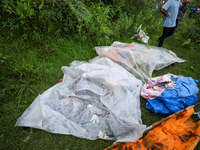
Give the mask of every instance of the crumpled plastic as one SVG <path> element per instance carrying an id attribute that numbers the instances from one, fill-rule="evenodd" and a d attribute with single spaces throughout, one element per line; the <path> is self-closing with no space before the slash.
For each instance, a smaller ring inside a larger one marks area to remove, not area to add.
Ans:
<path id="1" fill-rule="evenodd" d="M 157 95 L 153 95 L 155 91 L 154 92 L 155 89 L 151 87 L 149 90 L 145 90 L 145 88 L 149 86 L 145 85 L 144 84 L 141 94 L 141 96 L 147 99 L 147 103 L 146 104 L 146 108 L 154 112 L 155 113 L 157 113 L 169 115 L 177 112 L 181 110 L 181 109 L 185 109 L 185 108 L 194 104 L 198 99 L 197 95 L 199 91 L 199 89 L 196 83 L 199 81 L 195 79 L 190 78 L 192 77 L 187 77 L 179 76 L 171 74 L 167 74 L 171 76 L 172 82 L 175 82 L 175 86 L 174 87 L 162 90 L 161 94 L 156 96 Z M 157 82 L 157 85 L 154 85 L 160 87 L 160 89 L 164 89 L 159 85 L 160 83 L 165 84 L 170 84 L 167 82 Z M 154 78 L 148 81 L 155 80 Z M 147 84 L 151 83 L 149 82 L 145 83 Z M 164 87 L 166 86 L 164 85 L 163 85 Z M 147 92 L 149 93 L 144 93 Z M 150 99 L 147 98 L 152 98 Z"/>
<path id="2" fill-rule="evenodd" d="M 142 136 L 146 126 L 142 124 L 140 105 L 140 94 L 142 86 L 142 82 L 136 78 L 121 66 L 107 58 L 96 57 L 88 62 L 75 61 L 70 64 L 70 67 L 64 66 L 61 68 L 64 74 L 63 81 L 57 84 L 38 96 L 17 121 L 16 126 L 23 126 L 36 128 L 48 131 L 48 132 L 55 133 L 73 135 L 77 137 L 93 140 L 100 138 L 110 140 L 115 140 L 121 142 L 138 140 Z"/>
<path id="3" fill-rule="evenodd" d="M 130 43 L 115 42 L 110 46 L 101 46 L 95 47 L 96 51 L 100 57 L 107 57 L 111 59 L 113 61 L 119 64 L 127 70 L 137 78 L 141 80 L 144 84 L 145 83 L 149 80 L 148 79 L 152 77 L 152 74 L 154 70 L 159 70 L 176 62 L 177 62 L 181 63 L 186 61 L 177 57 L 175 53 L 169 50 L 162 48 L 142 44 L 134 43 L 128 44 Z"/>
<path id="4" fill-rule="evenodd" d="M 143 42 L 148 44 L 148 41 L 150 37 L 146 35 L 146 33 L 141 29 L 142 25 L 142 24 L 138 27 L 137 32 L 138 33 L 134 35 L 134 37 L 133 35 L 131 39 L 137 38 L 139 40 Z"/>

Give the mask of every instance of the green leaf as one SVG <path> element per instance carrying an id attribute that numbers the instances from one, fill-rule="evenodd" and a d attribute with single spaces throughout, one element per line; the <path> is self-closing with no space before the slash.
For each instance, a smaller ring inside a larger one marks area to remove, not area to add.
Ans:
<path id="1" fill-rule="evenodd" d="M 181 45 L 183 46 L 191 43 L 191 39 L 190 38 Z"/>
<path id="2" fill-rule="evenodd" d="M 24 142 L 26 142 L 30 139 L 31 135 L 27 136 L 23 141 Z"/>

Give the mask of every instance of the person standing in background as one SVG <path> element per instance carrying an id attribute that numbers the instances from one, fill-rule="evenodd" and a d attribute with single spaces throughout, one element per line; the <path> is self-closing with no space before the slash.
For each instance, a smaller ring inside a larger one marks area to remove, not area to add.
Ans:
<path id="1" fill-rule="evenodd" d="M 183 21 L 188 9 L 188 3 L 185 8 L 183 10 L 179 10 L 178 15 L 176 21 L 175 31 L 176 31 L 181 21 Z M 183 2 L 183 0 L 180 1 Z"/>
<path id="2" fill-rule="evenodd" d="M 162 23 L 163 28 L 163 32 L 162 36 L 155 40 L 160 44 L 157 46 L 162 47 L 163 43 L 165 38 L 172 35 L 175 31 L 176 21 L 178 13 L 179 10 L 183 10 L 189 2 L 191 5 L 191 1 L 187 0 L 183 0 L 183 5 L 180 0 L 168 0 L 162 7 L 160 11 L 162 11 L 160 12 L 164 15 L 163 18 L 163 25 Z"/>

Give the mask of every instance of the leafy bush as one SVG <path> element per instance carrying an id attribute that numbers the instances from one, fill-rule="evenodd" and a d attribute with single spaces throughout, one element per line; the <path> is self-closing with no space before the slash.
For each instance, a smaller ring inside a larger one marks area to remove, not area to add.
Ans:
<path id="1" fill-rule="evenodd" d="M 190 33 L 189 33 L 191 40 L 192 38 L 193 43 L 195 43 L 200 44 L 200 31 L 199 33 L 200 29 L 200 14 L 194 14 L 193 19 L 195 20 L 194 24 L 191 25 L 189 29 L 190 29 Z"/>
<path id="2" fill-rule="evenodd" d="M 129 29 L 132 28 L 136 30 L 140 23 L 149 21 L 154 20 L 152 15 L 149 15 L 149 10 L 151 13 L 153 9 L 149 6 L 149 2 L 146 0 L 139 1 L 117 0 L 110 1 L 106 0 L 92 0 L 94 1 L 86 0 L 85 1 L 79 0 L 41 0 L 43 1 L 35 0 L 10 0 L 12 1 L 5 0 L 1 0 L 0 5 L 1 13 L 3 14 L 0 18 L 0 31 L 4 37 L 11 38 L 19 36 L 24 39 L 31 39 L 37 42 L 45 41 L 49 36 L 63 36 L 69 34 L 74 34 L 79 35 L 79 40 L 86 40 L 90 36 L 98 45 L 111 43 L 114 38 L 119 38 L 123 34 Z M 150 5 L 154 8 L 153 4 Z"/>
<path id="3" fill-rule="evenodd" d="M 1 7 L 3 11 L 2 13 L 4 17 L 1 17 L 1 26 L 0 31 L 5 34 L 4 35 L 4 36 L 9 37 L 20 36 L 25 39 L 29 38 L 33 38 L 35 40 L 40 40 L 43 38 L 45 38 L 50 35 L 55 36 L 62 34 L 63 32 L 68 33 L 69 33 L 74 30 L 77 24 L 77 20 L 76 18 L 72 13 L 68 5 L 61 1 L 45 0 L 41 1 L 37 0 L 27 0 L 29 1 L 21 0 L 13 0 L 9 1 L 7 0 L 3 0 L 0 4 L 0 9 Z"/>

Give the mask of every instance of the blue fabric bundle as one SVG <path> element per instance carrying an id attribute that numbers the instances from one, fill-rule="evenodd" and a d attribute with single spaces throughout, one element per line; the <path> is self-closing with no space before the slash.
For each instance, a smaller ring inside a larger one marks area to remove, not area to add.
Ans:
<path id="1" fill-rule="evenodd" d="M 182 77 L 175 79 L 174 77 L 173 79 L 176 83 L 177 86 L 176 89 L 172 89 L 163 92 L 161 97 L 157 97 L 154 99 L 147 99 L 146 108 L 154 112 L 155 113 L 165 114 L 170 115 L 179 111 L 189 106 L 194 104 L 198 99 L 197 95 L 199 91 L 199 90 L 196 83 L 200 81 L 190 78 L 192 77 L 188 77 L 180 78 Z"/>

